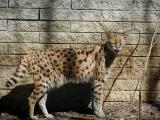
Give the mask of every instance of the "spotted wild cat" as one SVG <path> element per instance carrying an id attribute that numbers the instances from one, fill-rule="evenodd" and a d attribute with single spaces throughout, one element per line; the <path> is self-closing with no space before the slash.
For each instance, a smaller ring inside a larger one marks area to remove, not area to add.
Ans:
<path id="1" fill-rule="evenodd" d="M 18 85 L 24 76 L 27 72 L 33 76 L 34 85 L 34 89 L 29 98 L 29 114 L 31 119 L 38 119 L 34 114 L 35 103 L 36 105 L 37 101 L 43 113 L 46 118 L 53 118 L 53 116 L 48 113 L 46 106 L 47 95 L 49 90 L 63 85 L 70 82 L 76 83 L 85 82 L 91 82 L 93 91 L 92 107 L 95 114 L 100 117 L 106 117 L 102 109 L 103 95 L 103 86 L 107 68 L 109 67 L 119 51 L 125 46 L 124 35 L 122 34 L 108 32 L 106 34 L 108 39 L 105 43 L 101 45 L 97 45 L 93 48 L 83 49 L 74 49 L 70 48 L 58 49 L 47 49 L 35 52 L 31 54 L 24 56 L 19 65 L 16 72 L 10 80 L 6 82 L 6 87 L 14 87 Z"/>

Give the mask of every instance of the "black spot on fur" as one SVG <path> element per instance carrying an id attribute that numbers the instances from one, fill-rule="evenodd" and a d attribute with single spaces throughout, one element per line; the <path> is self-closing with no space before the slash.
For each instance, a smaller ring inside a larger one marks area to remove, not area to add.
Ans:
<path id="1" fill-rule="evenodd" d="M 87 53 L 87 54 L 91 54 L 94 50 L 93 48 L 91 51 L 90 49 Z"/>
<path id="2" fill-rule="evenodd" d="M 60 58 L 60 55 L 57 55 L 57 58 Z"/>
<path id="3" fill-rule="evenodd" d="M 50 69 L 47 69 L 48 74 L 50 71 Z"/>
<path id="4" fill-rule="evenodd" d="M 50 57 L 50 54 L 46 55 L 49 57 Z"/>
<path id="5" fill-rule="evenodd" d="M 95 60 L 97 61 L 99 57 L 98 53 L 96 53 L 95 56 Z"/>
<path id="6" fill-rule="evenodd" d="M 86 62 L 87 60 L 87 58 L 82 59 L 84 60 L 80 60 L 78 61 L 80 65 L 82 62 Z"/>
<path id="7" fill-rule="evenodd" d="M 77 53 L 80 55 L 80 54 L 79 50 Z"/>
<path id="8" fill-rule="evenodd" d="M 70 59 L 70 58 L 68 58 L 67 60 L 69 63 Z"/>
<path id="9" fill-rule="evenodd" d="M 54 60 L 54 63 L 57 63 L 57 60 Z"/>
<path id="10" fill-rule="evenodd" d="M 79 62 L 80 65 L 83 61 L 84 60 L 82 60 L 77 61 Z"/>
<path id="11" fill-rule="evenodd" d="M 17 80 L 13 78 L 10 79 L 16 84 L 17 82 Z"/>
<path id="12" fill-rule="evenodd" d="M 55 56 L 56 55 L 52 53 L 51 56 Z"/>
<path id="13" fill-rule="evenodd" d="M 87 50 L 86 55 L 88 58 L 88 54 L 89 54 Z"/>
<path id="14" fill-rule="evenodd" d="M 12 85 L 13 84 L 9 81 L 8 82 L 7 80 L 6 87 L 11 87 Z"/>
<path id="15" fill-rule="evenodd" d="M 23 67 L 28 68 L 26 67 L 28 66 L 23 64 Z"/>
<path id="16" fill-rule="evenodd" d="M 33 67 L 33 70 L 35 70 L 35 67 Z M 24 70 L 23 74 L 25 72 Z"/>

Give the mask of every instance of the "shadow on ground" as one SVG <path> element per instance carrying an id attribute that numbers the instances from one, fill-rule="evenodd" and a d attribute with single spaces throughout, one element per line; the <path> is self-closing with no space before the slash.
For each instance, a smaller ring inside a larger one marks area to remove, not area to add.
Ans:
<path id="1" fill-rule="evenodd" d="M 57 112 L 74 111 L 82 113 L 91 114 L 91 109 L 88 108 L 88 104 L 90 103 L 91 95 L 90 91 L 91 87 L 90 84 L 66 84 L 64 86 L 49 92 L 47 103 L 47 108 L 50 113 Z M 25 119 L 23 118 L 28 118 L 28 98 L 30 95 L 33 89 L 33 85 L 22 85 L 24 86 L 19 86 L 12 90 L 9 94 L 5 96 L 0 99 L 0 112 L 3 113 L 8 113 L 12 115 L 18 116 L 20 118 Z M 37 104 L 35 109 L 36 113 L 37 114 L 41 113 Z"/>

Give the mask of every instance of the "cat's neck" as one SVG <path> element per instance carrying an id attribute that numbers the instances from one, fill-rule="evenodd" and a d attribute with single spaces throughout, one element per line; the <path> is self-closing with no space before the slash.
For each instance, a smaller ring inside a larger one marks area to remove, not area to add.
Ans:
<path id="1" fill-rule="evenodd" d="M 108 47 L 108 46 L 105 45 L 104 48 L 105 60 L 105 64 L 106 68 L 109 68 L 111 64 L 112 64 L 114 60 L 117 56 L 118 55 L 117 52 L 116 52 Z"/>

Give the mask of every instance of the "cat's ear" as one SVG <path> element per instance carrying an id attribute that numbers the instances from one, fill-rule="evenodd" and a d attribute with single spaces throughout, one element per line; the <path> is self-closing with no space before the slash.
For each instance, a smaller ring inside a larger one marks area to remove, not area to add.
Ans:
<path id="1" fill-rule="evenodd" d="M 109 32 L 106 32 L 107 39 L 110 40 L 112 38 L 112 34 L 110 30 Z"/>

